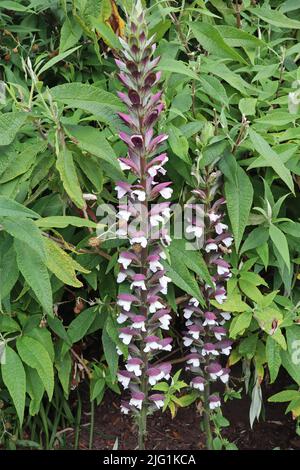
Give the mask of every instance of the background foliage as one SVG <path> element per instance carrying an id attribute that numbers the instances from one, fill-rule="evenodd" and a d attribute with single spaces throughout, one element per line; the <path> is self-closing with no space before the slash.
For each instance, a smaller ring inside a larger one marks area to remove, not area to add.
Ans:
<path id="1" fill-rule="evenodd" d="M 84 377 L 90 381 L 90 401 L 100 403 L 106 388 L 119 392 L 115 379 L 118 367 L 116 313 L 115 309 L 117 257 L 122 241 L 113 239 L 101 243 L 95 237 L 98 203 L 116 203 L 113 183 L 122 176 L 117 159 L 125 149 L 117 137 L 122 125 L 115 112 L 122 107 L 115 94 L 119 88 L 112 52 L 119 47 L 118 37 L 124 29 L 124 11 L 131 8 L 131 1 L 93 0 L 54 1 L 42 0 L 1 1 L 0 6 L 0 77 L 6 85 L 6 99 L 0 95 L 0 345 L 2 356 L 0 387 L 0 443 L 10 446 L 23 445 L 52 447 L 57 438 L 57 429 L 67 422 L 76 423 L 80 417 L 80 409 L 75 417 L 68 401 L 69 394 Z M 300 368 L 293 359 L 295 344 L 300 340 L 299 291 L 300 239 L 299 204 L 300 167 L 299 159 L 300 47 L 300 6 L 297 0 L 234 1 L 224 0 L 173 2 L 155 0 L 148 3 L 151 32 L 156 34 L 164 79 L 164 98 L 168 109 L 158 126 L 168 133 L 169 174 L 174 182 L 173 202 L 186 203 L 199 171 L 214 162 L 224 174 L 224 188 L 230 225 L 235 238 L 235 247 L 231 255 L 234 276 L 229 283 L 229 296 L 223 307 L 234 314 L 229 329 L 236 346 L 229 360 L 231 366 L 242 361 L 246 393 L 252 394 L 250 422 L 259 417 L 262 405 L 261 384 L 263 380 L 274 383 L 282 366 L 289 373 L 291 387 L 270 400 L 290 402 L 288 409 L 297 418 L 300 414 Z M 184 294 L 199 295 L 197 277 L 205 277 L 205 267 L 195 254 L 182 256 L 180 243 L 173 242 L 167 268 L 173 280 L 169 301 L 175 313 Z M 84 194 L 96 194 L 97 201 L 85 201 Z M 28 445 L 22 433 L 30 427 Z M 43 429 L 42 439 L 36 429 Z"/>

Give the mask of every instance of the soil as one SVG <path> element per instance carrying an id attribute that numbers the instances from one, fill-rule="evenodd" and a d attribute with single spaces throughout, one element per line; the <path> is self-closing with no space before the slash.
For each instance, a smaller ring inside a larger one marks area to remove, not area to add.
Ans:
<path id="1" fill-rule="evenodd" d="M 264 403 L 264 417 L 254 423 L 253 429 L 250 428 L 249 417 L 250 397 L 244 396 L 241 400 L 235 399 L 230 401 L 223 405 L 223 414 L 230 422 L 230 426 L 222 430 L 222 435 L 230 441 L 235 443 L 239 450 L 300 449 L 300 437 L 296 435 L 296 425 L 290 415 L 285 415 L 285 405 Z M 179 409 L 176 416 L 173 420 L 169 412 L 157 413 L 148 418 L 148 436 L 146 448 L 150 450 L 198 450 L 205 449 L 205 436 L 201 433 L 199 424 L 201 418 L 194 404 L 189 407 Z M 131 418 L 120 413 L 120 397 L 108 391 L 103 401 L 95 411 L 95 421 L 93 449 L 112 450 L 117 438 L 119 450 L 132 450 L 136 448 L 137 439 L 136 430 Z M 90 417 L 88 411 L 84 415 L 84 419 L 79 442 L 79 448 L 88 449 L 89 431 L 89 424 Z M 274 387 L 263 387 L 264 396 L 267 397 L 283 389 L 286 378 L 284 374 Z M 88 407 L 88 397 L 85 403 Z M 70 436 L 69 445 L 72 445 Z"/>

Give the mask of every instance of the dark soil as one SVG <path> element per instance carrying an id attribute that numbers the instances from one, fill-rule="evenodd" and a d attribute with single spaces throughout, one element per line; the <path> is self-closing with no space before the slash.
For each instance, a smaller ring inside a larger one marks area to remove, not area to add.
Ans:
<path id="1" fill-rule="evenodd" d="M 300 437 L 295 434 L 295 422 L 291 419 L 291 415 L 285 415 L 285 406 L 280 404 L 273 404 L 265 403 L 264 412 L 264 417 L 254 424 L 253 429 L 250 428 L 249 417 L 250 398 L 246 396 L 240 400 L 236 399 L 228 402 L 223 406 L 223 414 L 230 422 L 230 426 L 223 429 L 222 435 L 230 441 L 235 443 L 239 450 L 270 449 L 300 449 Z M 147 450 L 197 450 L 205 449 L 205 438 L 199 426 L 201 418 L 194 404 L 188 408 L 179 409 L 176 417 L 172 419 L 169 411 L 162 413 L 156 413 L 148 419 L 148 431 Z M 94 449 L 111 450 L 118 439 L 118 450 L 131 450 L 136 448 L 137 440 L 136 430 L 130 417 L 122 415 L 119 410 L 120 398 L 108 391 L 102 403 L 95 411 Z M 88 449 L 90 415 L 87 410 L 84 416 L 79 445 L 81 449 Z M 264 387 L 264 394 L 265 398 L 283 389 L 284 377 L 273 387 Z M 72 446 L 72 439 L 70 435 L 69 445 Z"/>

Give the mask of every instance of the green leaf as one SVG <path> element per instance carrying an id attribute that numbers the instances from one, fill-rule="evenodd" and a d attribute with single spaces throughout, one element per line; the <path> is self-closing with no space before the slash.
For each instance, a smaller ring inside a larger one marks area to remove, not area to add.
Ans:
<path id="1" fill-rule="evenodd" d="M 16 282 L 19 276 L 19 270 L 16 261 L 16 257 L 15 252 L 13 246 L 9 246 L 11 247 L 0 253 L 0 280 L 1 278 L 0 287 L 0 303 L 1 299 L 5 299 L 10 293 Z M 0 329 L 1 332 L 1 326 Z"/>
<path id="2" fill-rule="evenodd" d="M 296 383 L 300 386 L 300 329 L 300 325 L 293 325 L 293 326 L 286 328 L 286 333 L 288 349 L 287 351 L 281 351 L 282 364 L 287 371 Z"/>
<path id="3" fill-rule="evenodd" d="M 210 53 L 222 58 L 236 61 L 247 65 L 247 61 L 243 57 L 227 44 L 219 32 L 217 28 L 210 24 L 198 21 L 190 24 L 193 33 L 195 37 L 202 47 Z"/>
<path id="4" fill-rule="evenodd" d="M 199 275 L 201 280 L 205 281 L 207 284 L 212 285 L 212 280 L 206 264 L 200 252 L 193 249 L 189 250 L 189 246 L 192 246 L 186 240 L 182 239 L 174 239 L 171 243 L 169 250 L 173 258 L 177 259 L 181 258 L 186 267 L 194 272 Z M 182 253 L 184 253 L 184 257 L 182 258 Z"/>
<path id="5" fill-rule="evenodd" d="M 269 231 L 270 237 L 275 246 L 278 251 L 278 253 L 282 258 L 289 271 L 290 271 L 290 259 L 289 248 L 288 243 L 286 237 L 282 231 L 275 225 L 274 224 L 270 224 L 270 225 Z"/>
<path id="6" fill-rule="evenodd" d="M 34 222 L 38 227 L 43 228 L 65 228 L 69 226 L 80 227 L 85 227 L 96 228 L 98 224 L 93 221 L 73 216 L 50 216 L 48 217 L 41 218 Z"/>
<path id="7" fill-rule="evenodd" d="M 95 28 L 97 32 L 100 36 L 105 42 L 110 47 L 115 50 L 121 49 L 121 45 L 117 35 L 114 32 L 108 25 L 98 19 L 94 18 L 90 18 L 90 20 L 92 24 Z"/>
<path id="8" fill-rule="evenodd" d="M 284 390 L 268 398 L 268 402 L 286 402 L 299 398 L 300 393 L 296 390 Z"/>
<path id="9" fill-rule="evenodd" d="M 84 268 L 78 263 L 52 240 L 44 237 L 44 244 L 46 252 L 46 264 L 48 269 L 55 274 L 55 276 L 59 279 L 65 284 L 70 285 L 76 287 L 82 287 L 82 282 L 77 279 L 76 275 L 76 271 L 82 272 L 86 274 L 90 272 L 90 271 Z"/>
<path id="10" fill-rule="evenodd" d="M 234 47 L 240 47 L 247 48 L 266 47 L 266 43 L 262 40 L 256 37 L 241 29 L 223 24 L 221 25 L 217 25 L 216 27 L 223 39 L 229 46 Z"/>
<path id="11" fill-rule="evenodd" d="M 102 343 L 105 356 L 111 375 L 113 381 L 114 381 L 117 373 L 118 367 L 118 356 L 116 348 L 116 345 L 112 340 L 107 331 L 106 326 L 103 330 L 102 335 Z"/>
<path id="12" fill-rule="evenodd" d="M 281 349 L 279 344 L 271 337 L 273 336 L 268 336 L 266 342 L 266 357 L 270 374 L 271 383 L 272 383 L 276 380 L 281 364 L 281 357 L 280 353 Z"/>
<path id="13" fill-rule="evenodd" d="M 191 163 L 190 160 L 188 152 L 189 150 L 189 145 L 188 141 L 178 128 L 172 125 L 171 124 L 168 128 L 169 142 L 171 148 L 175 155 L 176 155 L 184 161 L 189 164 Z"/>
<path id="14" fill-rule="evenodd" d="M 82 34 L 82 29 L 78 22 L 73 17 L 69 18 L 67 17 L 64 22 L 61 29 L 60 35 L 60 39 L 59 52 L 62 53 L 66 51 L 71 48 L 79 41 Z"/>
<path id="15" fill-rule="evenodd" d="M 159 65 L 159 70 L 172 73 L 175 73 L 186 76 L 190 79 L 199 80 L 199 76 L 192 70 L 183 61 L 172 59 L 167 57 L 163 57 L 160 62 Z"/>
<path id="16" fill-rule="evenodd" d="M 94 308 L 96 307 L 92 307 L 82 311 L 70 324 L 68 328 L 68 335 L 72 342 L 75 343 L 82 339 L 85 335 L 88 330 L 95 319 L 98 310 Z"/>
<path id="17" fill-rule="evenodd" d="M 42 344 L 35 339 L 27 336 L 23 336 L 18 338 L 16 343 L 18 352 L 23 362 L 24 362 L 29 366 L 36 370 L 44 386 L 50 401 L 53 395 L 54 383 L 54 377 L 53 366 L 49 355 L 47 351 Z"/>
<path id="18" fill-rule="evenodd" d="M 237 335 L 243 333 L 249 326 L 251 322 L 252 318 L 252 312 L 250 311 L 246 311 L 242 313 L 236 316 L 235 316 L 231 322 L 229 332 L 231 337 L 235 339 Z"/>
<path id="19" fill-rule="evenodd" d="M 66 126 L 66 131 L 73 139 L 73 140 L 80 149 L 94 155 L 100 159 L 105 161 L 111 165 L 117 170 L 121 177 L 123 177 L 117 157 L 113 149 L 108 142 L 101 131 L 92 127 L 88 126 Z"/>
<path id="20" fill-rule="evenodd" d="M 65 147 L 61 149 L 57 157 L 56 166 L 60 174 L 61 179 L 65 190 L 73 202 L 80 208 L 85 208 L 85 202 L 83 198 L 74 163 L 73 158 L 72 152 Z"/>
<path id="21" fill-rule="evenodd" d="M 113 116 L 116 112 L 121 110 L 122 106 L 119 100 L 115 95 L 93 85 L 78 83 L 68 83 L 56 86 L 50 89 L 50 92 L 54 100 L 61 102 L 70 107 L 81 109 L 95 116 L 99 119 L 105 122 L 111 122 Z"/>
<path id="22" fill-rule="evenodd" d="M 227 203 L 227 207 L 235 242 L 236 249 L 239 250 L 240 245 L 248 220 L 253 199 L 253 189 L 251 181 L 243 169 L 238 164 L 232 154 L 229 154 L 222 159 L 219 165 L 221 170 L 225 176 L 225 194 Z"/>
<path id="23" fill-rule="evenodd" d="M 58 376 L 61 384 L 63 388 L 65 396 L 68 396 L 70 388 L 70 380 L 72 367 L 72 363 L 71 356 L 69 352 L 67 352 L 60 361 L 57 361 L 55 365 L 58 372 Z"/>
<path id="24" fill-rule="evenodd" d="M 186 266 L 181 258 L 170 256 L 171 262 L 170 264 L 164 261 L 163 264 L 167 272 L 171 278 L 173 283 L 184 291 L 184 292 L 189 294 L 198 299 L 201 304 L 203 303 L 203 298 L 198 285 L 194 277 L 190 272 Z"/>
<path id="25" fill-rule="evenodd" d="M 254 148 L 258 153 L 273 169 L 278 176 L 282 179 L 294 194 L 294 185 L 292 177 L 290 172 L 285 166 L 280 157 L 271 147 L 268 143 L 261 135 L 257 133 L 252 129 L 250 129 L 249 132 L 250 139 L 252 143 Z"/>
<path id="26" fill-rule="evenodd" d="M 48 317 L 47 322 L 52 331 L 59 337 L 65 341 L 70 348 L 72 346 L 72 342 L 67 332 L 64 327 L 62 322 L 59 318 L 55 317 Z"/>
<path id="27" fill-rule="evenodd" d="M 77 46 L 73 48 L 63 52 L 54 57 L 47 62 L 42 68 L 38 70 L 38 75 L 40 75 L 42 74 L 57 63 L 61 61 L 70 55 L 81 47 L 82 46 Z"/>
<path id="28" fill-rule="evenodd" d="M 260 226 L 252 230 L 248 236 L 247 237 L 241 248 L 240 253 L 241 254 L 248 251 L 258 247 L 262 245 L 269 240 L 269 232 L 267 228 L 265 227 Z"/>
<path id="29" fill-rule="evenodd" d="M 11 199 L 6 196 L 0 195 L 0 217 L 4 217 L 7 216 L 19 218 L 19 217 L 40 218 L 39 214 L 38 214 L 19 203 Z"/>
<path id="30" fill-rule="evenodd" d="M 242 98 L 239 102 L 239 108 L 242 114 L 246 116 L 253 115 L 257 114 L 256 113 L 256 109 L 257 99 L 255 98 Z"/>
<path id="31" fill-rule="evenodd" d="M 251 13 L 256 16 L 268 23 L 272 25 L 276 26 L 280 28 L 300 29 L 300 21 L 295 20 L 288 17 L 281 12 L 280 11 L 262 6 L 263 7 L 247 8 Z"/>
<path id="32" fill-rule="evenodd" d="M 3 381 L 6 386 L 14 404 L 19 420 L 21 427 L 23 421 L 25 404 L 26 386 L 26 377 L 24 368 L 19 356 L 12 348 L 6 345 L 5 351 L 6 357 L 5 363 L 1 365 L 1 369 Z"/>
<path id="33" fill-rule="evenodd" d="M 51 285 L 47 269 L 43 261 L 36 251 L 32 249 L 29 245 L 23 244 L 20 240 L 16 239 L 14 241 L 14 246 L 16 253 L 18 267 L 31 289 L 32 289 L 43 308 L 50 316 L 53 316 L 53 306 Z"/>
<path id="34" fill-rule="evenodd" d="M 40 408 L 41 401 L 43 397 L 45 389 L 43 384 L 36 369 L 34 369 L 28 366 L 25 366 L 26 376 L 26 388 L 27 392 L 31 399 L 29 410 L 31 416 L 35 416 L 39 412 Z"/>
<path id="35" fill-rule="evenodd" d="M 41 233 L 32 220 L 27 218 L 15 218 L 5 217 L 1 223 L 5 231 L 9 233 L 10 235 L 26 244 L 39 255 L 41 259 L 45 260 L 45 250 L 43 240 Z"/>
<path id="36" fill-rule="evenodd" d="M 17 133 L 22 126 L 25 122 L 28 116 L 28 114 L 24 112 L 8 112 L 0 115 L 0 129 L 1 141 L 0 146 L 9 145 L 14 139 Z"/>

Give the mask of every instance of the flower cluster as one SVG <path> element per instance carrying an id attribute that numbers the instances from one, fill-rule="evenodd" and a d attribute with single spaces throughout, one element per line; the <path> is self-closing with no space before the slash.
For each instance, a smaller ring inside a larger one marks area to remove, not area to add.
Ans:
<path id="1" fill-rule="evenodd" d="M 227 384 L 230 370 L 222 366 L 219 360 L 221 354 L 228 356 L 230 354 L 232 342 L 227 339 L 227 331 L 223 324 L 232 317 L 230 312 L 225 312 L 213 307 L 211 300 L 221 304 L 226 300 L 226 282 L 231 276 L 230 265 L 224 258 L 230 251 L 233 239 L 228 230 L 228 226 L 222 222 L 223 218 L 222 207 L 226 202 L 224 198 L 220 198 L 212 203 L 218 184 L 219 173 L 213 173 L 207 180 L 204 189 L 199 189 L 192 191 L 200 203 L 204 218 L 204 223 L 197 225 L 193 219 L 187 229 L 189 233 L 194 233 L 195 237 L 204 239 L 204 256 L 212 281 L 211 285 L 203 284 L 201 288 L 205 303 L 205 309 L 196 298 L 190 298 L 184 309 L 184 316 L 186 320 L 186 329 L 183 340 L 186 347 L 190 348 L 190 353 L 187 357 L 187 367 L 194 375 L 190 386 L 204 393 L 205 386 L 218 379 Z M 220 399 L 216 394 L 208 396 L 209 406 L 212 410 L 220 406 Z"/>
<path id="2" fill-rule="evenodd" d="M 162 296 L 167 294 L 168 284 L 171 280 L 166 274 L 162 262 L 166 258 L 165 247 L 171 242 L 165 224 L 170 216 L 169 202 L 172 192 L 169 181 L 160 182 L 157 178 L 166 176 L 165 164 L 168 160 L 166 153 L 159 153 L 159 148 L 168 136 L 164 134 L 154 136 L 154 127 L 164 106 L 161 100 L 162 91 L 152 92 L 160 78 L 160 72 L 155 71 L 160 57 L 154 58 L 155 46 L 153 38 L 147 39 L 147 27 L 141 3 L 137 2 L 132 16 L 129 21 L 129 30 L 124 40 L 120 38 L 122 49 L 116 60 L 119 71 L 119 79 L 127 90 L 117 94 L 127 107 L 127 113 L 120 112 L 119 116 L 128 129 L 118 135 L 127 146 L 127 155 L 119 159 L 122 170 L 129 171 L 128 180 L 117 182 L 116 189 L 119 200 L 119 209 L 118 214 L 119 224 L 118 235 L 129 239 L 130 246 L 127 250 L 120 252 L 118 261 L 120 266 L 117 282 L 121 285 L 117 303 L 121 310 L 117 319 L 120 326 L 119 338 L 129 348 L 124 370 L 119 371 L 118 378 L 124 389 L 128 389 L 130 393 L 129 401 L 123 401 L 121 409 L 126 415 L 130 411 L 137 413 L 144 408 L 159 409 L 164 405 L 164 395 L 160 393 L 149 393 L 152 386 L 162 379 L 169 379 L 171 367 L 170 363 L 161 363 L 156 366 L 151 366 L 151 360 L 158 353 L 171 350 L 172 338 L 162 334 L 168 331 L 171 318 L 170 310 Z"/>

